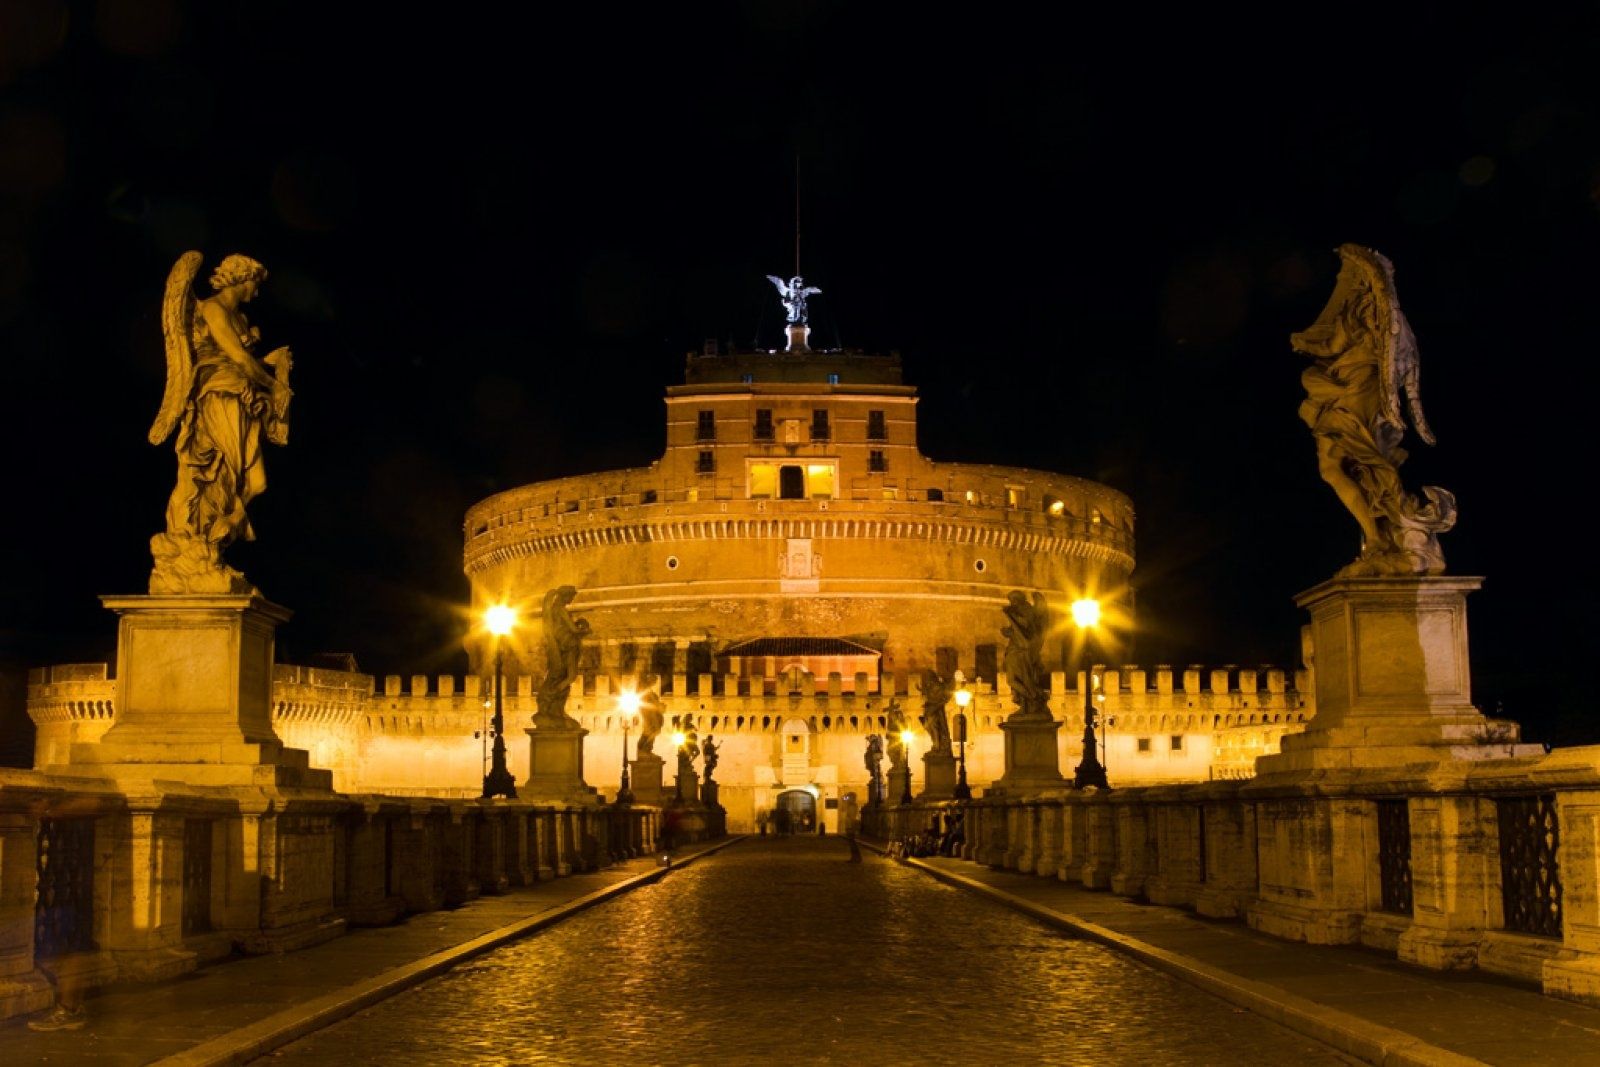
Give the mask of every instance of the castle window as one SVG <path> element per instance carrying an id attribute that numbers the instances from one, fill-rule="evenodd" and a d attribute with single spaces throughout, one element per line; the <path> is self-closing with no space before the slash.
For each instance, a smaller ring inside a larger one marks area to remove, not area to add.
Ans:
<path id="1" fill-rule="evenodd" d="M 1064 514 L 1065 506 L 1063 501 L 1052 496 L 1046 495 L 1044 499 L 1044 509 L 1047 514 L 1054 517 L 1058 517 Z"/>
<path id="2" fill-rule="evenodd" d="M 716 439 L 714 410 L 699 410 L 697 420 L 696 441 L 712 441 Z"/>
<path id="3" fill-rule="evenodd" d="M 769 499 L 776 495 L 778 479 L 778 468 L 772 463 L 752 463 L 749 467 L 748 493 L 751 499 Z"/>
<path id="4" fill-rule="evenodd" d="M 741 382 L 745 384 L 753 383 L 754 379 L 753 373 L 744 373 L 741 377 Z"/>
<path id="5" fill-rule="evenodd" d="M 1143 754 L 1152 754 L 1152 739 L 1148 737 L 1140 737 L 1136 739 L 1136 748 L 1138 753 Z"/>
<path id="6" fill-rule="evenodd" d="M 754 440 L 771 441 L 774 437 L 774 427 L 771 409 L 756 409 L 753 430 L 753 436 Z"/>
<path id="7" fill-rule="evenodd" d="M 827 383 L 831 385 L 836 385 L 840 383 L 840 375 L 836 372 L 831 372 L 827 374 Z"/>
<path id="8" fill-rule="evenodd" d="M 882 498 L 885 500 L 894 500 L 898 499 L 898 492 L 897 488 L 891 486 L 882 488 Z"/>
<path id="9" fill-rule="evenodd" d="M 975 645 L 975 651 L 974 680 L 981 680 L 993 683 L 996 679 L 998 671 L 998 648 L 996 644 L 989 643 Z"/>
<path id="10" fill-rule="evenodd" d="M 927 500 L 931 502 L 943 502 L 944 498 L 944 494 L 942 488 L 931 487 L 927 489 Z"/>
<path id="11" fill-rule="evenodd" d="M 713 450 L 700 450 L 698 454 L 696 468 L 697 473 L 705 474 L 714 472 L 715 468 L 715 454 Z"/>
<path id="12" fill-rule="evenodd" d="M 779 469 L 779 495 L 781 499 L 805 499 L 805 477 L 803 468 L 797 465 L 785 465 Z"/>
<path id="13" fill-rule="evenodd" d="M 644 490 L 641 495 L 641 503 L 646 504 L 654 504 L 657 500 L 657 491 L 652 489 L 650 490 Z"/>
<path id="14" fill-rule="evenodd" d="M 869 410 L 867 418 L 867 436 L 868 440 L 882 441 L 887 439 L 885 412 L 881 410 Z"/>
<path id="15" fill-rule="evenodd" d="M 821 463 L 819 464 L 809 464 L 806 471 L 807 479 L 807 495 L 814 500 L 825 500 L 834 497 L 835 469 L 833 464 Z"/>
<path id="16" fill-rule="evenodd" d="M 871 450 L 869 453 L 869 472 L 883 472 L 887 471 L 887 465 L 884 450 Z"/>
<path id="17" fill-rule="evenodd" d="M 1184 735 L 1171 735 L 1170 740 L 1170 745 L 1171 751 L 1180 752 L 1184 750 Z"/>
<path id="18" fill-rule="evenodd" d="M 831 436 L 831 429 L 827 409 L 814 409 L 812 422 L 810 430 L 811 441 L 828 441 Z"/>
<path id="19" fill-rule="evenodd" d="M 1023 489 L 1013 486 L 1008 486 L 1006 490 L 1007 506 L 1011 508 L 1016 508 L 1021 505 L 1023 494 Z"/>

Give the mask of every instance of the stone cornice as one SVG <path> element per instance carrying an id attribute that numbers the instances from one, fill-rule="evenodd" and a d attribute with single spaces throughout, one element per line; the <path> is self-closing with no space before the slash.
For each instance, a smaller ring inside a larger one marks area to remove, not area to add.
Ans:
<path id="1" fill-rule="evenodd" d="M 1025 553 L 1083 558 L 1132 570 L 1134 563 L 1129 540 L 1110 525 L 1074 524 L 1084 527 L 1086 536 L 1074 536 L 994 522 L 900 516 L 880 518 L 835 516 L 793 517 L 727 517 L 715 514 L 630 523 L 580 524 L 581 520 L 551 530 L 552 522 L 536 520 L 499 527 L 468 542 L 465 570 L 469 576 L 511 560 L 528 556 L 624 545 L 746 539 L 812 538 L 817 539 L 904 540 L 971 545 Z"/>

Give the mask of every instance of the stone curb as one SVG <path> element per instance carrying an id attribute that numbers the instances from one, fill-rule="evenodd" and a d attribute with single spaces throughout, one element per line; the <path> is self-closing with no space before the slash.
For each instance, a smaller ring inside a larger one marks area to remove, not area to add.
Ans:
<path id="1" fill-rule="evenodd" d="M 1271 985 L 1241 977 L 1188 956 L 1167 950 L 1070 914 L 1059 912 L 954 872 L 945 871 L 912 857 L 900 861 L 918 868 L 940 881 L 981 894 L 1048 924 L 1064 928 L 1116 950 L 1346 1054 L 1383 1067 L 1487 1067 L 1484 1062 L 1429 1043 L 1412 1035 L 1318 1003 Z M 874 850 L 886 854 L 881 846 L 869 844 Z"/>
<path id="2" fill-rule="evenodd" d="M 215 1037 L 185 1051 L 154 1061 L 153 1067 L 221 1067 L 225 1065 L 244 1064 L 450 970 L 457 965 L 507 943 L 536 932 L 630 890 L 663 878 L 666 874 L 740 842 L 744 837 L 735 836 L 656 868 L 595 891 L 544 912 L 510 924 L 408 964 L 397 966 L 363 981 L 278 1012 L 255 1023 Z"/>

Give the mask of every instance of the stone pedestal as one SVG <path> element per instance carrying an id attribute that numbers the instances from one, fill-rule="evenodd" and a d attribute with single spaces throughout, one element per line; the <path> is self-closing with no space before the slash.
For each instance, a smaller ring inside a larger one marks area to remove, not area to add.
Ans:
<path id="1" fill-rule="evenodd" d="M 909 783 L 910 769 L 908 764 L 891 765 L 887 778 L 887 794 L 883 800 L 888 806 L 894 806 L 902 804 L 909 793 Z"/>
<path id="2" fill-rule="evenodd" d="M 630 762 L 631 790 L 634 796 L 634 803 L 641 805 L 660 806 L 663 801 L 663 774 L 664 760 L 652 752 L 647 751 Z"/>
<path id="3" fill-rule="evenodd" d="M 1482 578 L 1434 576 L 1335 578 L 1302 593 L 1295 602 L 1310 613 L 1317 715 L 1305 732 L 1284 737 L 1279 754 L 1258 760 L 1258 775 L 1314 770 L 1359 769 L 1466 759 L 1495 759 L 1542 754 L 1543 746 L 1518 744 L 1519 730 L 1515 723 L 1487 719 L 1471 703 L 1465 595 L 1481 587 Z"/>
<path id="4" fill-rule="evenodd" d="M 712 779 L 707 778 L 700 786 L 700 800 L 703 806 L 712 810 L 720 810 L 721 806 L 719 802 L 719 783 Z"/>
<path id="5" fill-rule="evenodd" d="M 1060 772 L 1057 736 L 1060 724 L 1051 717 L 1035 718 L 1014 714 L 1000 726 L 1004 736 L 1004 774 L 985 793 L 992 794 L 1020 795 L 1062 789 L 1067 784 Z"/>
<path id="6" fill-rule="evenodd" d="M 540 723 L 525 731 L 530 739 L 530 774 L 521 791 L 524 798 L 538 801 L 588 805 L 600 803 L 598 791 L 584 782 L 583 739 L 589 731 L 567 716 L 564 721 Z"/>
<path id="7" fill-rule="evenodd" d="M 118 692 L 115 722 L 99 743 L 73 744 L 69 762 L 111 777 L 173 780 L 194 785 L 288 787 L 331 789 L 332 771 L 310 769 L 306 752 L 285 747 L 273 731 L 271 692 L 275 627 L 290 618 L 290 612 L 255 595 L 105 596 L 101 602 L 120 615 L 117 663 Z"/>
<path id="8" fill-rule="evenodd" d="M 956 777 L 956 759 L 948 753 L 930 751 L 923 756 L 924 769 L 923 788 L 918 795 L 918 799 L 929 800 L 942 800 L 953 799 Z"/>

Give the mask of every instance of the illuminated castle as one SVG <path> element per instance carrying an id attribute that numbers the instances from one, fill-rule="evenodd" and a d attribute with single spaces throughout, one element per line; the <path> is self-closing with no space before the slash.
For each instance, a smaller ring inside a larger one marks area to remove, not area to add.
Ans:
<path id="1" fill-rule="evenodd" d="M 1001 663 L 1003 607 L 1011 590 L 1045 594 L 1062 623 L 1044 644 L 1061 768 L 1081 759 L 1082 653 L 1064 607 L 1086 593 L 1111 604 L 1113 628 L 1091 650 L 1095 663 L 1119 664 L 1116 632 L 1133 626 L 1127 582 L 1134 565 L 1134 507 L 1124 494 L 1086 479 L 1029 469 L 932 461 L 916 447 L 916 389 L 903 381 L 900 356 L 810 350 L 804 321 L 790 323 L 788 350 L 689 354 L 684 384 L 666 390 L 666 453 L 650 466 L 539 482 L 488 497 L 466 513 L 464 562 L 476 618 L 492 603 L 516 605 L 523 621 L 504 644 L 505 708 L 511 772 L 526 779 L 535 690 L 544 666 L 537 611 L 546 590 L 570 584 L 580 591 L 569 609 L 593 629 L 566 709 L 590 732 L 583 742 L 584 778 L 608 797 L 616 793 L 625 746 L 619 693 L 653 687 L 673 728 L 689 725 L 721 746 L 716 776 L 731 830 L 751 830 L 762 811 L 809 806 L 831 831 L 843 793 L 867 797 L 866 737 L 889 732 L 893 700 L 913 728 L 922 716 L 921 673 L 931 667 L 948 678 L 958 670 L 971 695 L 966 756 L 971 785 L 979 791 L 1005 770 L 1000 724 L 1014 709 Z M 481 787 L 494 658 L 487 633 L 469 637 L 470 673 L 464 679 L 388 676 L 280 665 L 274 680 L 274 727 L 287 744 L 306 749 L 342 791 L 476 796 Z M 1103 673 L 1104 760 L 1117 785 L 1241 776 L 1311 716 L 1307 675 L 1266 668 L 1124 667 Z M 52 765 L 72 742 L 97 740 L 115 717 L 116 687 L 103 664 L 36 671 L 30 691 L 40 766 Z M 921 792 L 927 734 L 911 744 L 913 788 Z M 671 762 L 670 742 L 663 735 L 655 750 Z"/>

